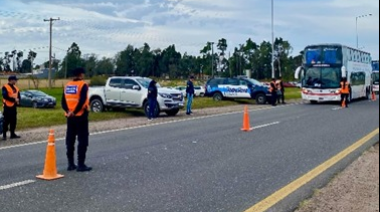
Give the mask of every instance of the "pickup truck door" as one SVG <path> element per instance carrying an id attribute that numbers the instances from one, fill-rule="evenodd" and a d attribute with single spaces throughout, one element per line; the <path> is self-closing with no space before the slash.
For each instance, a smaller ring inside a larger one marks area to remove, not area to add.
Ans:
<path id="1" fill-rule="evenodd" d="M 120 104 L 121 93 L 122 91 L 122 79 L 113 78 L 115 79 L 111 79 L 108 85 L 105 89 L 105 93 L 106 103 L 107 105 L 111 105 Z"/>
<path id="2" fill-rule="evenodd" d="M 141 102 L 143 98 L 142 99 L 142 95 L 145 95 L 142 92 L 141 87 L 137 82 L 131 79 L 124 79 L 123 82 L 124 85 L 122 90 L 121 93 L 121 99 L 122 103 L 128 106 L 133 107 L 138 107 L 142 104 Z"/>

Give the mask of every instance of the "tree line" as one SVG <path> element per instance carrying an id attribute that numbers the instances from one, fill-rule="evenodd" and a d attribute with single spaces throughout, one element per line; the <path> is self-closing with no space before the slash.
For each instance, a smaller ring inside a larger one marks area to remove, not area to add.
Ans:
<path id="1" fill-rule="evenodd" d="M 99 57 L 94 54 L 83 55 L 78 44 L 74 42 L 67 51 L 67 54 L 62 61 L 54 61 L 53 67 L 57 69 L 57 78 L 67 78 L 73 76 L 72 70 L 80 66 L 85 68 L 89 77 L 102 75 L 111 76 L 124 76 L 165 77 L 172 79 L 185 78 L 190 75 L 201 76 L 217 76 L 230 77 L 244 75 L 247 70 L 251 72 L 251 76 L 259 80 L 271 78 L 272 74 L 271 59 L 272 61 L 272 43 L 264 41 L 259 44 L 249 39 L 245 43 L 235 47 L 233 53 L 227 53 L 228 43 L 226 39 L 222 38 L 218 43 L 206 43 L 204 47 L 200 51 L 200 56 L 195 56 L 178 52 L 175 45 L 171 45 L 164 49 L 153 49 L 146 43 L 140 48 L 129 45 L 122 51 L 118 52 L 114 58 Z M 276 77 L 282 75 L 285 79 L 292 80 L 294 71 L 302 62 L 302 53 L 295 57 L 291 56 L 293 49 L 289 42 L 278 37 L 275 41 L 275 62 L 274 64 Z M 49 63 L 44 64 L 47 68 Z"/>

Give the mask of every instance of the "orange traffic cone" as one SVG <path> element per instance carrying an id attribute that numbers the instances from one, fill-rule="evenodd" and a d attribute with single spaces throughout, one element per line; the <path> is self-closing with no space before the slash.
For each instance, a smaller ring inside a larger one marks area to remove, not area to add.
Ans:
<path id="1" fill-rule="evenodd" d="M 252 131 L 251 127 L 250 126 L 250 120 L 249 115 L 248 106 L 245 106 L 243 121 L 243 128 L 240 130 L 247 132 Z"/>
<path id="2" fill-rule="evenodd" d="M 372 92 L 372 101 L 377 101 L 377 98 L 375 92 Z"/>
<path id="3" fill-rule="evenodd" d="M 45 164 L 44 168 L 43 175 L 35 176 L 39 179 L 46 180 L 54 180 L 59 179 L 64 177 L 64 176 L 57 173 L 56 160 L 55 141 L 55 139 L 54 130 L 50 130 L 48 141 L 47 149 L 46 154 Z"/>

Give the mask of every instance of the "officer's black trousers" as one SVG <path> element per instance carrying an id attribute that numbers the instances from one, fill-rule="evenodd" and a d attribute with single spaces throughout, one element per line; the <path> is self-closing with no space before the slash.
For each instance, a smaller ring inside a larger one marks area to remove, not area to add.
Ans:
<path id="1" fill-rule="evenodd" d="M 15 107 L 4 107 L 4 111 L 3 132 L 3 136 L 6 136 L 6 132 L 7 133 L 9 129 L 11 133 L 11 136 L 16 134 L 15 133 L 17 122 L 17 108 Z"/>
<path id="2" fill-rule="evenodd" d="M 78 165 L 81 166 L 85 165 L 86 154 L 89 143 L 89 131 L 88 116 L 89 115 L 85 114 L 83 116 L 79 117 L 72 117 L 67 119 L 67 131 L 66 138 L 67 156 L 69 164 L 74 164 L 74 155 L 76 138 L 78 137 Z"/>
<path id="3" fill-rule="evenodd" d="M 348 102 L 349 96 L 351 94 L 341 94 L 341 105 L 343 105 L 343 101 L 346 100 L 345 103 L 347 107 L 349 104 L 349 100 Z"/>
<path id="4" fill-rule="evenodd" d="M 275 106 L 276 106 L 277 99 L 278 97 L 277 92 L 272 92 L 271 95 L 272 95 L 271 100 L 272 105 Z"/>

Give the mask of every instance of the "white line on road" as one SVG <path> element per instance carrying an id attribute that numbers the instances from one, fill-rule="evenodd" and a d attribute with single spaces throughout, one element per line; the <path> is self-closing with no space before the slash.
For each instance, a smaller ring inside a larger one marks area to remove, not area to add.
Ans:
<path id="1" fill-rule="evenodd" d="M 281 123 L 279 122 L 275 122 L 271 123 L 263 125 L 258 126 L 251 128 L 251 130 L 255 130 L 265 128 L 271 126 L 277 125 Z"/>
<path id="2" fill-rule="evenodd" d="M 90 136 L 94 136 L 107 134 L 111 133 L 120 132 L 131 130 L 144 128 L 163 125 L 177 123 L 189 121 L 200 120 L 208 118 L 213 118 L 243 113 L 243 111 L 237 111 L 235 112 L 230 112 L 221 114 L 209 115 L 205 115 L 197 117 L 191 118 L 180 119 L 180 120 L 167 121 L 145 125 L 131 127 L 119 129 L 103 131 L 99 132 L 91 133 Z M 29 143 L 16 145 L 4 147 L 0 147 L 0 150 L 4 150 L 22 147 L 42 144 L 46 144 L 48 142 L 46 141 L 37 141 L 39 142 L 35 142 Z M 276 108 L 270 107 L 266 107 L 258 109 L 249 110 L 249 112 L 256 112 L 269 110 L 274 109 L 283 108 L 297 105 L 301 105 L 305 103 L 293 103 L 295 104 L 290 104 L 282 106 Z M 56 138 L 56 141 L 61 141 L 65 140 L 65 138 Z"/>
<path id="3" fill-rule="evenodd" d="M 336 107 L 331 110 L 335 111 L 342 110 L 342 107 Z"/>
<path id="4" fill-rule="evenodd" d="M 7 185 L 3 186 L 0 186 L 0 191 L 6 190 L 9 189 L 23 186 L 37 182 L 34 180 L 27 180 L 25 181 L 20 182 Z"/>

